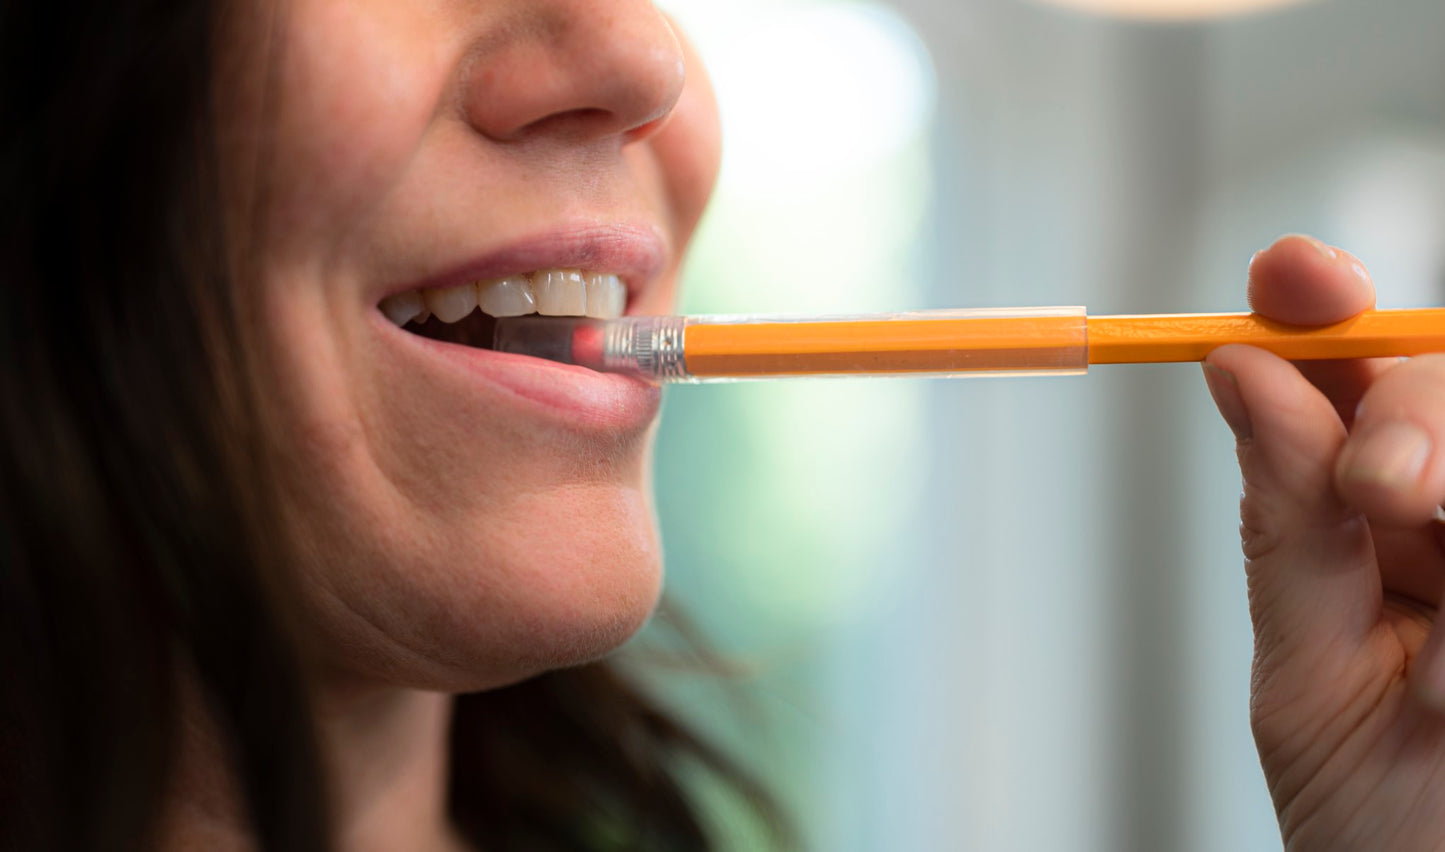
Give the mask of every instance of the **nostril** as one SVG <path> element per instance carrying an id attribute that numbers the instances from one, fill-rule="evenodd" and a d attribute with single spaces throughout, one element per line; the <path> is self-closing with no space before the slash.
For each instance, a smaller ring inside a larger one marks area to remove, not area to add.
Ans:
<path id="1" fill-rule="evenodd" d="M 593 108 L 586 108 L 548 115 L 534 121 L 518 129 L 507 137 L 498 141 L 512 142 L 536 136 L 547 135 L 587 138 L 606 135 L 610 132 L 616 132 L 618 123 L 614 114 L 606 110 Z"/>
<path id="2" fill-rule="evenodd" d="M 640 141 L 652 136 L 665 125 L 670 115 L 665 115 L 640 125 L 624 133 L 624 143 L 630 143 Z"/>

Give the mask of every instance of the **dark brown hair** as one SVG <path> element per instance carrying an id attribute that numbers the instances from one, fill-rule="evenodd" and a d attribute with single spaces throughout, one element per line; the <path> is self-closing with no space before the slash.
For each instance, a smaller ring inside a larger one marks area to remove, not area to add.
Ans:
<path id="1" fill-rule="evenodd" d="M 59 4 L 13 2 L 0 9 L 0 421 L 0 849 L 134 850 L 151 844 L 174 753 L 180 671 L 189 672 L 227 741 L 256 836 L 266 851 L 327 849 L 331 836 L 301 662 L 283 602 L 288 578 L 261 427 L 242 350 L 209 115 L 216 3 L 100 0 Z M 459 700 L 453 726 L 452 814 L 463 831 L 486 849 L 709 849 L 705 821 L 688 798 L 680 773 L 697 768 L 715 773 L 777 824 L 762 789 L 605 664 L 595 664 Z"/>

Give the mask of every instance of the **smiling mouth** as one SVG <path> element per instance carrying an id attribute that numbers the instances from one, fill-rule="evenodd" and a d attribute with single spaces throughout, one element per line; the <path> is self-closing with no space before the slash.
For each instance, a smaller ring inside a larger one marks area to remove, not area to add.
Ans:
<path id="1" fill-rule="evenodd" d="M 448 288 L 425 288 L 394 294 L 381 301 L 379 308 L 392 323 L 405 330 L 434 340 L 483 349 L 492 349 L 496 318 L 538 314 L 547 316 L 613 319 L 622 316 L 627 306 L 628 289 L 618 275 L 570 269 L 546 269 L 525 275 L 517 275 Z"/>

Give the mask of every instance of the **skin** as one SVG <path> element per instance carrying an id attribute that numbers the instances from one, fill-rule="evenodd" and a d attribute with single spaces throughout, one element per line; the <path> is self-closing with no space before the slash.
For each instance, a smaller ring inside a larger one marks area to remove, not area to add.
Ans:
<path id="1" fill-rule="evenodd" d="M 1445 564 L 1437 512 L 1445 490 L 1445 356 L 1292 365 L 1258 349 L 1228 345 L 1206 360 L 1205 376 L 1223 416 L 1235 432 L 1244 483 L 1241 527 L 1255 640 L 1251 711 L 1253 729 L 1287 849 L 1296 850 L 1424 850 L 1445 848 L 1445 632 L 1435 624 Z M 1317 324 L 1342 321 L 1374 305 L 1374 290 L 1357 258 L 1305 237 L 1290 236 L 1255 257 L 1250 268 L 1249 295 L 1252 308 L 1282 322 Z"/>
<path id="2" fill-rule="evenodd" d="M 593 408 L 571 417 L 424 355 L 376 310 L 380 299 L 516 245 L 624 228 L 649 246 L 655 269 L 632 285 L 633 313 L 671 313 L 680 258 L 714 184 L 719 153 L 716 104 L 697 60 L 664 16 L 645 0 L 452 0 L 423 4 L 376 0 L 296 0 L 266 8 L 236 3 L 221 30 L 217 96 L 228 224 L 248 250 L 236 258 L 248 344 L 260 375 L 301 565 L 303 636 L 314 657 L 320 732 L 343 850 L 461 849 L 445 818 L 445 736 L 453 693 L 498 687 L 552 668 L 589 661 L 618 646 L 644 622 L 656 602 L 662 571 L 647 478 L 656 398 L 615 384 L 589 388 Z M 249 849 L 224 760 L 203 713 L 193 707 L 163 835 L 167 848 Z M 607 419 L 627 406 L 643 415 Z"/>

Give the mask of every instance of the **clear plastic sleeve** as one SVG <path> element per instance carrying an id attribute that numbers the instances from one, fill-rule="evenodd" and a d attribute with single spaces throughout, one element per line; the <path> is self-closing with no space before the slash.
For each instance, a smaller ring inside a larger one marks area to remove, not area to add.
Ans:
<path id="1" fill-rule="evenodd" d="M 615 320 L 531 316 L 498 320 L 493 348 L 661 382 L 704 382 L 789 377 L 869 376 L 954 376 L 1081 373 L 1087 369 L 1088 353 L 1085 313 L 1082 307 L 951 310 L 829 317 L 702 316 L 698 317 L 626 317 Z"/>

